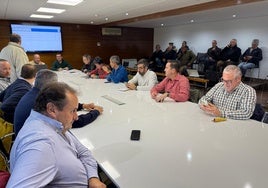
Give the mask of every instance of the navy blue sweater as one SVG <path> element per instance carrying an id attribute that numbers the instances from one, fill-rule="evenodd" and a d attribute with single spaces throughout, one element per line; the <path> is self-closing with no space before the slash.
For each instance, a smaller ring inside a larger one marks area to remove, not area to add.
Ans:
<path id="1" fill-rule="evenodd" d="M 16 135 L 17 135 L 19 131 L 22 127 L 24 123 L 30 114 L 32 108 L 34 107 L 35 101 L 38 95 L 40 90 L 38 88 L 34 87 L 29 91 L 29 92 L 25 94 L 19 102 L 16 108 L 14 118 L 14 131 Z M 93 110 L 85 114 L 81 115 L 78 116 L 78 120 L 74 121 L 72 127 L 75 128 L 79 128 L 84 126 L 94 121 L 98 116 L 100 114 L 98 110 Z M 82 108 L 82 104 L 79 104 L 78 109 L 79 110 L 83 109 Z"/>
<path id="2" fill-rule="evenodd" d="M 7 87 L 0 95 L 0 101 L 2 102 L 1 109 L 4 113 L 4 116 L 3 116 L 5 120 L 11 123 L 13 123 L 13 121 L 15 109 L 20 100 L 32 87 L 32 86 L 30 83 L 23 79 L 17 79 L 17 80 Z"/>

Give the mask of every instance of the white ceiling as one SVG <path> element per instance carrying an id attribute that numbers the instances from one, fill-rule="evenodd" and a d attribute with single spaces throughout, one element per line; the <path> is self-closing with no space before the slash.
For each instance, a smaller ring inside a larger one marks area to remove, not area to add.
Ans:
<path id="1" fill-rule="evenodd" d="M 177 25 L 194 24 L 190 21 L 194 19 L 194 23 L 204 23 L 221 21 L 235 19 L 243 19 L 248 18 L 268 16 L 268 0 L 265 0 L 265 1 L 253 3 L 238 5 L 230 7 L 224 8 L 220 8 L 212 10 L 203 11 L 199 12 L 180 15 L 156 19 L 152 20 L 148 20 L 126 24 L 122 24 L 122 26 L 141 27 L 146 27 L 150 28 L 161 27 L 161 24 L 164 24 L 164 26 L 172 26 Z M 237 15 L 234 18 L 233 15 Z"/>
<path id="2" fill-rule="evenodd" d="M 13 20 L 36 21 L 56 22 L 63 23 L 91 24 L 91 21 L 98 25 L 122 20 L 159 12 L 180 8 L 212 1 L 213 0 L 97 0 L 85 0 L 76 6 L 68 6 L 52 4 L 48 4 L 46 0 L 0 0 L 0 19 Z M 142 21 L 125 24 L 121 24 L 121 26 L 142 27 L 151 27 L 149 28 L 159 27 L 162 23 L 166 26 L 182 24 L 190 24 L 190 20 L 192 19 L 196 22 L 207 22 L 231 19 L 233 14 L 237 14 L 237 18 L 264 16 L 268 14 L 268 0 L 261 2 L 239 5 L 227 8 L 223 8 L 212 10 L 193 13 L 169 17 Z M 67 9 L 63 14 L 49 14 L 55 17 L 49 20 L 45 19 L 30 18 L 30 14 L 38 14 L 36 10 L 41 7 Z M 104 19 L 108 17 L 108 21 Z M 127 12 L 129 15 L 125 16 Z"/>

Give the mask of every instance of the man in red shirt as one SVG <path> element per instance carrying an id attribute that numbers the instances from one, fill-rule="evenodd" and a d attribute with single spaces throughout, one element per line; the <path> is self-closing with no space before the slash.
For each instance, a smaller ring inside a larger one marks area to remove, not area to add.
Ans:
<path id="1" fill-rule="evenodd" d="M 165 68 L 165 74 L 166 76 L 164 80 L 155 86 L 151 89 L 151 94 L 152 98 L 156 100 L 158 102 L 163 102 L 166 97 L 169 97 L 173 99 L 177 102 L 184 102 L 188 100 L 189 98 L 189 91 L 190 89 L 189 80 L 184 76 L 179 73 L 180 68 L 179 63 L 175 60 L 168 60 L 168 61 Z M 161 93 L 163 94 L 158 94 Z"/>

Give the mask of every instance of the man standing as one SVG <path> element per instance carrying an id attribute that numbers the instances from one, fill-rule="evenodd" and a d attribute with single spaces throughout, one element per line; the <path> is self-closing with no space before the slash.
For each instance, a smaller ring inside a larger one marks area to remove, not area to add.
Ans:
<path id="1" fill-rule="evenodd" d="M 11 67 L 7 60 L 1 59 L 0 60 L 0 93 L 4 90 L 11 84 L 10 79 Z"/>
<path id="2" fill-rule="evenodd" d="M 239 120 L 249 119 L 252 115 L 254 111 L 256 100 L 256 91 L 251 87 L 241 82 L 241 73 L 240 68 L 234 65 L 229 65 L 224 69 L 222 77 L 222 81 L 209 90 L 206 95 L 202 97 L 199 101 L 199 105 L 202 110 L 214 116 L 227 118 L 234 119 L 241 119 Z"/>
<path id="3" fill-rule="evenodd" d="M 76 95 L 76 91 L 64 83 L 53 82 L 45 87 L 39 94 L 36 100 L 35 106 L 26 122 L 16 138 L 11 151 L 11 157 L 10 161 L 11 167 L 11 175 L 7 187 L 13 188 L 20 187 L 74 187 L 97 188 L 105 188 L 106 186 L 98 179 L 97 164 L 90 151 L 84 146 L 78 140 L 69 130 L 72 126 L 72 124 L 78 117 L 77 113 L 78 103 L 78 99 Z"/>
<path id="4" fill-rule="evenodd" d="M 36 70 L 34 65 L 29 64 L 25 64 L 22 68 L 21 73 L 21 77 L 19 78 L 5 89 L 0 95 L 0 101 L 2 102 L 1 109 L 4 113 L 3 118 L 7 121 L 11 123 L 13 123 L 15 109 L 17 105 L 20 100 L 32 87 L 32 85 L 35 79 L 36 74 Z"/>
<path id="5" fill-rule="evenodd" d="M 119 56 L 115 55 L 114 55 L 110 57 L 110 65 L 112 69 L 112 71 L 110 71 L 110 73 L 107 77 L 106 79 L 110 82 L 116 83 L 123 82 L 127 82 L 128 80 L 128 74 L 126 70 L 121 64 Z"/>
<path id="6" fill-rule="evenodd" d="M 11 34 L 10 39 L 10 41 L 7 46 L 3 48 L 0 54 L 0 58 L 3 59 L 7 60 L 10 63 L 11 67 L 11 73 L 10 77 L 11 83 L 13 82 L 20 76 L 22 67 L 23 65 L 28 63 L 29 61 L 28 57 L 25 52 L 21 45 L 21 36 L 17 34 Z"/>
<path id="7" fill-rule="evenodd" d="M 184 76 L 179 73 L 180 69 L 179 63 L 175 60 L 168 60 L 167 64 L 166 65 L 165 72 L 166 78 L 161 82 L 155 86 L 151 89 L 151 97 L 157 101 L 158 102 L 163 102 L 166 97 L 169 97 L 173 99 L 177 102 L 184 102 L 188 100 L 189 98 L 189 91 L 190 89 L 189 80 Z M 159 94 L 162 93 L 164 94 Z"/>
<path id="8" fill-rule="evenodd" d="M 68 70 L 72 69 L 72 67 L 68 62 L 64 60 L 62 55 L 61 53 L 57 53 L 56 56 L 56 61 L 53 62 L 52 67 L 51 69 L 55 71 Z"/>
<path id="9" fill-rule="evenodd" d="M 158 83 L 156 74 L 152 71 L 148 70 L 148 61 L 145 59 L 140 59 L 137 65 L 138 71 L 134 77 L 130 80 L 128 82 L 126 85 L 129 89 L 134 90 L 140 90 L 147 91 L 151 89 L 154 85 Z"/>

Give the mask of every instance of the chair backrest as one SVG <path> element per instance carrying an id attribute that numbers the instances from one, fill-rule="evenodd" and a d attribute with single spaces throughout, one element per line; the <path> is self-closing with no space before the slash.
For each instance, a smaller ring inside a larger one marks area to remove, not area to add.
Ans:
<path id="1" fill-rule="evenodd" d="M 9 170 L 9 154 L 11 147 L 14 133 L 13 132 L 13 124 L 10 123 L 1 118 L 0 119 L 0 170 Z"/>
<path id="2" fill-rule="evenodd" d="M 262 122 L 268 124 L 268 112 L 265 112 L 262 119 Z"/>
<path id="3" fill-rule="evenodd" d="M 195 64 L 199 65 L 196 67 L 198 67 L 197 69 L 199 74 L 204 75 L 204 73 L 205 63 L 208 58 L 208 57 L 207 53 L 199 53 L 201 52 L 197 53 L 197 55 L 195 63 Z"/>
<path id="4" fill-rule="evenodd" d="M 193 102 L 194 103 L 198 103 L 198 102 L 201 97 L 201 93 L 199 89 L 191 88 L 190 91 L 190 96 L 189 101 Z"/>
<path id="5" fill-rule="evenodd" d="M 1 171 L 0 169 L 0 188 L 5 188 L 10 177 L 10 173 L 7 171 Z"/>
<path id="6" fill-rule="evenodd" d="M 250 118 L 251 119 L 257 120 L 258 121 L 262 121 L 263 117 L 265 113 L 265 112 L 262 107 L 261 104 L 256 103 L 255 108 L 253 114 Z"/>

